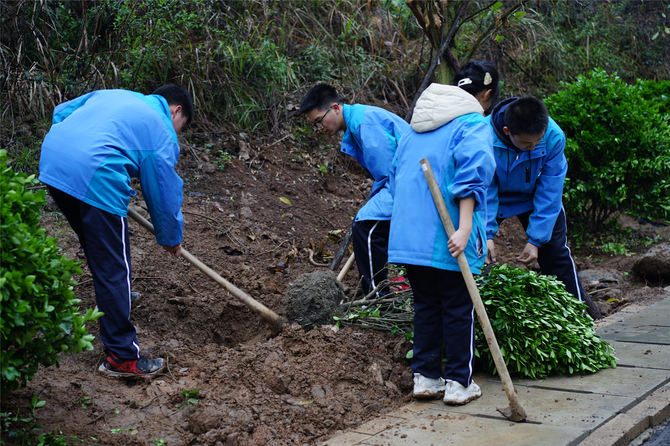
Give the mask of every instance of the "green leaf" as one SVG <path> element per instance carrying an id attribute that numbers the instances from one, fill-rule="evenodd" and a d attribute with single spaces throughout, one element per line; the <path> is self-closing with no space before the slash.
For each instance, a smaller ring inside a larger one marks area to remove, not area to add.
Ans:
<path id="1" fill-rule="evenodd" d="M 291 203 L 289 199 L 285 197 L 279 197 L 280 201 L 291 206 Z"/>

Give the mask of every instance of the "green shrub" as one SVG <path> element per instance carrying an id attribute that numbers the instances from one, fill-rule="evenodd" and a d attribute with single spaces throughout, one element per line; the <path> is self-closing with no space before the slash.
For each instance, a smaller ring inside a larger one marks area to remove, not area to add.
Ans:
<path id="1" fill-rule="evenodd" d="M 573 84 L 562 83 L 562 90 L 548 98 L 546 102 L 551 116 L 565 132 L 567 139 L 565 154 L 569 165 L 564 192 L 564 202 L 567 213 L 575 220 L 586 225 L 585 229 L 600 230 L 606 221 L 618 211 L 626 211 L 636 216 L 668 219 L 670 215 L 670 127 L 667 115 L 659 114 L 659 106 L 662 102 L 655 98 L 646 100 L 640 87 L 625 84 L 617 75 L 608 75 L 604 70 L 596 69 L 591 72 L 589 77 L 579 76 Z"/>
<path id="2" fill-rule="evenodd" d="M 644 80 L 638 79 L 636 85 L 640 90 L 642 97 L 646 100 L 656 101 L 659 106 L 659 113 L 666 115 L 670 114 L 670 81 L 660 81 Z M 670 120 L 670 116 L 666 118 Z"/>
<path id="3" fill-rule="evenodd" d="M 0 268 L 0 310 L 2 342 L 0 353 L 2 394 L 24 385 L 33 378 L 40 364 L 47 366 L 58 364 L 60 352 L 78 352 L 93 348 L 91 342 L 95 337 L 86 333 L 86 323 L 97 319 L 103 314 L 95 309 L 89 309 L 84 315 L 80 314 L 72 287 L 76 284 L 71 275 L 81 273 L 77 262 L 60 254 L 55 239 L 45 235 L 45 230 L 39 226 L 40 206 L 45 203 L 45 191 L 30 191 L 25 187 L 37 183 L 33 175 L 17 174 L 7 166 L 7 152 L 0 149 L 0 189 L 2 193 L 0 232 L 2 262 Z"/>
<path id="4" fill-rule="evenodd" d="M 612 348 L 597 336 L 593 327 L 593 320 L 584 312 L 586 305 L 578 302 L 565 289 L 564 285 L 553 277 L 502 265 L 494 267 L 485 277 L 479 279 L 479 287 L 481 296 L 509 372 L 523 375 L 532 379 L 541 379 L 551 374 L 566 374 L 594 372 L 604 368 L 615 367 L 616 358 L 612 354 Z M 476 353 L 486 372 L 495 373 L 496 369 L 491 353 L 480 326 L 476 326 Z"/>

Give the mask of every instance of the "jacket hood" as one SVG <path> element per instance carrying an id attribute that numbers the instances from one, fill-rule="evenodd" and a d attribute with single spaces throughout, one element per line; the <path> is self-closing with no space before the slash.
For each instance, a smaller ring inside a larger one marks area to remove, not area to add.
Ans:
<path id="1" fill-rule="evenodd" d="M 411 122 L 411 127 L 418 133 L 425 133 L 436 129 L 448 123 L 457 117 L 472 113 L 484 114 L 484 110 L 475 97 L 464 90 L 456 86 L 432 83 L 420 96 L 415 107 Z"/>
<path id="2" fill-rule="evenodd" d="M 501 102 L 494 107 L 490 117 L 491 121 L 491 125 L 497 137 L 508 147 L 513 148 L 516 152 L 518 150 L 509 137 L 505 134 L 503 129 L 505 126 L 505 111 L 508 105 L 517 100 L 517 97 L 512 97 Z"/>

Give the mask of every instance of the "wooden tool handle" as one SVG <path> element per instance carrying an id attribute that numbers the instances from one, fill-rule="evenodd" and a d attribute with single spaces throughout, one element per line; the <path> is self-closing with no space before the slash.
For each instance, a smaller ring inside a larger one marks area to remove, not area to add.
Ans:
<path id="1" fill-rule="evenodd" d="M 473 276 L 463 251 L 457 257 L 458 262 L 476 311 L 479 321 L 492 354 L 497 371 L 501 378 L 504 389 L 510 402 L 511 409 L 520 419 L 513 419 L 513 421 L 522 421 L 526 419 L 526 413 L 520 405 L 513 385 L 483 303 Z M 420 162 L 442 222 L 449 238 L 454 234 L 455 229 L 428 159 L 424 158 Z"/>
<path id="2" fill-rule="evenodd" d="M 182 247 L 181 254 L 184 258 L 227 290 L 258 315 L 270 325 L 273 329 L 278 330 L 287 320 L 280 317 L 274 312 L 255 300 L 222 277 Z M 154 233 L 153 225 L 133 209 L 129 209 L 128 215 L 149 231 Z"/>
<path id="3" fill-rule="evenodd" d="M 340 272 L 337 277 L 337 280 L 341 282 L 350 268 L 353 263 L 355 259 L 355 254 L 352 253 L 351 255 Z"/>

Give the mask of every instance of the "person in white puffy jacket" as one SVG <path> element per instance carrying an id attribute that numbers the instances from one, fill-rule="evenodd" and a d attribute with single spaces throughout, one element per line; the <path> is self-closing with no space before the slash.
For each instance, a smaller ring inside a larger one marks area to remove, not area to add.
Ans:
<path id="1" fill-rule="evenodd" d="M 432 398 L 443 395 L 445 404 L 464 404 L 481 396 L 481 390 L 472 379 L 475 345 L 474 308 L 456 258 L 463 251 L 473 273 L 478 274 L 486 258 L 486 192 L 494 174 L 495 162 L 492 153 L 493 138 L 483 113 L 496 101 L 499 90 L 497 70 L 491 63 L 471 61 L 454 78 L 455 86 L 432 84 L 423 93 L 417 102 L 411 124 L 413 130 L 401 136 L 389 181 L 393 204 L 389 243 L 389 263 L 404 265 L 413 291 L 415 311 L 412 368 L 414 376 L 414 397 L 419 398 Z M 424 157 L 429 161 L 457 232 L 449 238 L 442 223 L 420 163 Z M 444 372 L 442 367 L 443 342 L 446 346 L 447 355 Z"/>

